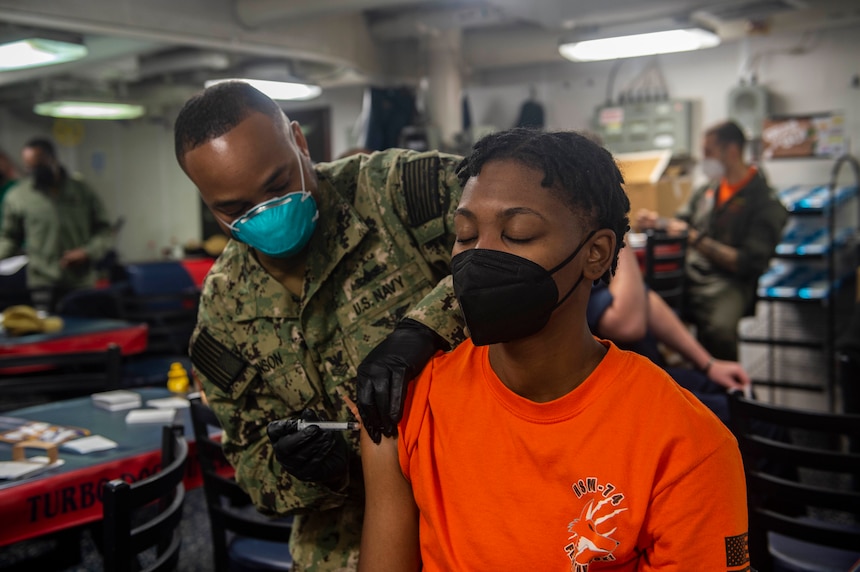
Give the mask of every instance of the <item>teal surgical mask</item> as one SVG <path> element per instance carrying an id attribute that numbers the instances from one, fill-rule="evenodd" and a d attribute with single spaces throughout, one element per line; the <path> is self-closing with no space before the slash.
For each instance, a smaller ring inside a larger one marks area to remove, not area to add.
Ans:
<path id="1" fill-rule="evenodd" d="M 300 252 L 307 244 L 315 229 L 319 214 L 315 200 L 310 193 L 306 191 L 303 171 L 301 167 L 301 159 L 296 148 L 296 152 L 301 178 L 302 190 L 294 192 L 259 203 L 244 214 L 228 225 L 234 238 L 273 258 L 288 258 Z"/>

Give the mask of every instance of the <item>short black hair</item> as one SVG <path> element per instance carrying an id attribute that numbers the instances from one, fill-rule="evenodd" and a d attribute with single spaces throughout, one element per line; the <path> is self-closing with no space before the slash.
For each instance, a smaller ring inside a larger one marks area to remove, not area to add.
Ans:
<path id="1" fill-rule="evenodd" d="M 29 140 L 24 146 L 24 148 L 32 148 L 40 150 L 44 153 L 52 158 L 56 158 L 56 150 L 52 141 L 43 137 L 37 137 Z"/>
<path id="2" fill-rule="evenodd" d="M 464 187 L 470 178 L 478 175 L 486 162 L 493 160 L 510 159 L 545 173 L 540 185 L 550 190 L 575 213 L 584 213 L 598 228 L 608 228 L 616 234 L 616 248 L 611 267 L 602 278 L 607 283 L 617 267 L 617 255 L 623 245 L 623 238 L 629 228 L 628 213 L 630 209 L 629 200 L 623 188 L 623 177 L 611 153 L 585 136 L 573 131 L 546 131 L 530 128 L 514 128 L 485 136 L 475 144 L 471 152 L 459 165 L 457 172 L 460 183 Z"/>
<path id="3" fill-rule="evenodd" d="M 234 128 L 254 112 L 259 112 L 277 120 L 283 113 L 279 105 L 270 98 L 246 82 L 235 81 L 217 83 L 189 99 L 180 111 L 174 126 L 175 155 L 180 165 L 184 165 L 184 157 L 187 152 L 225 134 Z"/>
<path id="4" fill-rule="evenodd" d="M 713 126 L 706 131 L 706 135 L 713 135 L 720 145 L 732 144 L 737 146 L 742 153 L 743 153 L 747 139 L 742 129 L 734 121 L 726 121 Z"/>

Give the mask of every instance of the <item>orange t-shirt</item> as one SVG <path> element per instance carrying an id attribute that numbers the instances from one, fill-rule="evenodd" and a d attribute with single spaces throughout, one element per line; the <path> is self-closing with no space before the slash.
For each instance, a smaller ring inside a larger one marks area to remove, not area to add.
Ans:
<path id="1" fill-rule="evenodd" d="M 568 394 L 548 403 L 535 403 L 510 391 L 490 368 L 486 347 L 476 347 L 468 340 L 450 353 L 437 356 L 410 387 L 398 442 L 401 469 L 411 484 L 420 513 L 420 547 L 425 571 L 525 570 L 538 572 L 741 570 L 748 567 L 746 493 L 742 464 L 735 438 L 708 409 L 647 359 L 603 341 L 609 352 L 584 383 Z"/>
<path id="2" fill-rule="evenodd" d="M 717 205 L 723 205 L 729 200 L 741 189 L 748 185 L 757 172 L 757 168 L 754 166 L 750 166 L 746 175 L 741 180 L 734 184 L 729 184 L 726 178 L 724 176 L 721 180 L 718 196 Z"/>

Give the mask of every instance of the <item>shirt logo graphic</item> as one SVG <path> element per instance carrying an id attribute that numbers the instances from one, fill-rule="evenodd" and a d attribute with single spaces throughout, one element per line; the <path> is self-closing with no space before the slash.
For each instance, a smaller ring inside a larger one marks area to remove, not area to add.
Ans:
<path id="1" fill-rule="evenodd" d="M 605 530 L 604 523 L 612 519 L 628 508 L 616 508 L 624 499 L 624 495 L 620 493 L 613 494 L 615 488 L 613 484 L 598 485 L 596 478 L 589 478 L 573 485 L 572 488 L 578 498 L 582 498 L 588 493 L 590 497 L 579 517 L 569 523 L 568 530 L 571 534 L 565 550 L 571 562 L 571 572 L 588 572 L 590 563 L 598 561 L 615 561 L 613 553 L 620 542 L 611 537 L 618 527 Z"/>

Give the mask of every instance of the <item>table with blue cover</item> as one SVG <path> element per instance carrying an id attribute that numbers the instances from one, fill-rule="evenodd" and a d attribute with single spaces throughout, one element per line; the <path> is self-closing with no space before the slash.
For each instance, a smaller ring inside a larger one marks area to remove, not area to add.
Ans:
<path id="1" fill-rule="evenodd" d="M 83 455 L 60 448 L 60 457 L 65 464 L 29 478 L 0 482 L 0 546 L 93 522 L 102 519 L 101 489 L 104 483 L 117 477 L 132 482 L 145 478 L 158 470 L 160 466 L 162 423 L 126 424 L 125 420 L 128 410 L 110 411 L 94 406 L 89 396 L 6 412 L 3 417 L 85 429 L 94 435 L 100 435 L 118 443 L 118 448 Z M 194 460 L 193 436 L 189 409 L 177 409 L 174 422 L 183 424 L 190 446 L 186 488 L 200 486 L 199 468 Z M 172 393 L 160 388 L 142 388 L 133 390 L 141 395 L 143 407 L 149 399 L 169 397 Z M 0 442 L 0 461 L 12 460 L 12 443 Z M 27 450 L 27 457 L 43 453 Z"/>

